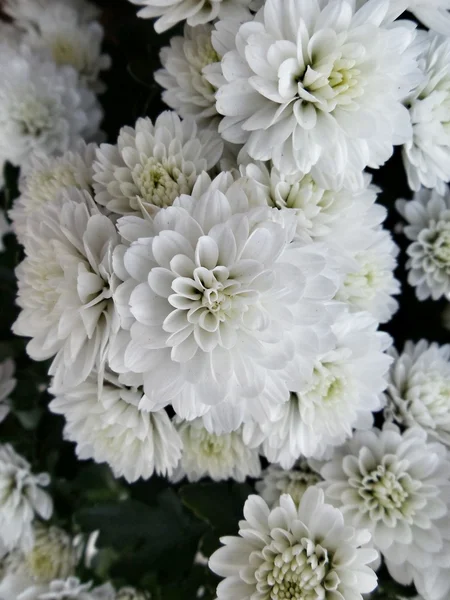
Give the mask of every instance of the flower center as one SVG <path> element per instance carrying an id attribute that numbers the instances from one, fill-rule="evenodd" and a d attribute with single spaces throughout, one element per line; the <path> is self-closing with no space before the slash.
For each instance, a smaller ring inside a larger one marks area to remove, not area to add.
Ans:
<path id="1" fill-rule="evenodd" d="M 337 590 L 340 581 L 336 573 L 331 566 L 327 550 L 307 538 L 302 538 L 300 542 L 288 548 L 283 553 L 273 552 L 272 545 L 263 549 L 263 554 L 266 560 L 256 572 L 257 590 L 271 600 L 320 600 L 326 597 L 327 592 Z"/>
<path id="2" fill-rule="evenodd" d="M 359 494 L 365 501 L 365 507 L 370 513 L 372 519 L 377 520 L 388 518 L 393 519 L 405 517 L 405 511 L 408 506 L 407 502 L 410 496 L 409 491 L 406 487 L 406 475 L 399 476 L 383 464 L 379 464 L 372 472 L 362 478 L 360 485 Z"/>
<path id="3" fill-rule="evenodd" d="M 217 456 L 221 456 L 224 450 L 224 445 L 223 441 L 220 436 L 215 435 L 204 432 L 201 439 L 200 444 L 200 449 L 203 455 L 208 457 Z"/>
<path id="4" fill-rule="evenodd" d="M 447 377 L 437 370 L 420 371 L 412 376 L 404 392 L 404 397 L 408 404 L 408 409 L 420 423 L 423 419 L 423 405 L 425 405 L 429 413 L 436 419 L 440 420 L 441 416 L 446 422 L 450 407 L 450 376 Z M 419 407 L 414 405 L 415 401 L 419 401 Z"/>
<path id="5" fill-rule="evenodd" d="M 444 266 L 450 267 L 450 230 L 446 223 L 447 227 L 440 232 L 437 236 L 435 240 L 432 245 L 432 250 L 433 254 L 439 263 L 440 263 Z"/>
<path id="6" fill-rule="evenodd" d="M 312 384 L 307 391 L 299 395 L 299 400 L 304 399 L 315 400 L 319 402 L 331 403 L 339 401 L 346 389 L 346 382 L 339 370 L 334 367 L 332 363 L 318 363 L 315 367 L 313 373 L 313 379 Z"/>
<path id="7" fill-rule="evenodd" d="M 50 43 L 53 59 L 57 65 L 69 65 L 74 67 L 77 71 L 81 71 L 84 65 L 83 63 L 82 52 L 77 49 L 71 41 L 67 40 L 67 38 L 57 35 Z"/>
<path id="8" fill-rule="evenodd" d="M 22 135 L 34 137 L 39 137 L 45 130 L 49 130 L 53 121 L 50 107 L 42 100 L 35 97 L 29 96 L 11 107 L 10 116 L 13 121 L 15 121 Z"/>
<path id="9" fill-rule="evenodd" d="M 166 161 L 160 162 L 155 157 L 149 158 L 144 166 L 140 165 L 133 174 L 133 178 L 139 190 L 141 195 L 146 202 L 161 208 L 167 207 L 172 205 L 174 200 L 180 195 L 190 193 L 191 187 L 188 183 L 187 179 L 180 169 L 175 166 L 168 165 Z"/>

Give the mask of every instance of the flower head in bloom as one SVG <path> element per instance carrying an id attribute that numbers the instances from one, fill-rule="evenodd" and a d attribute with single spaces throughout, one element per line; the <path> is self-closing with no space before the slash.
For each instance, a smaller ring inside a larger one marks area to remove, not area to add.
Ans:
<path id="1" fill-rule="evenodd" d="M 42 156 L 32 158 L 30 170 L 22 176 L 19 183 L 20 195 L 14 202 L 13 208 L 8 212 L 13 224 L 13 229 L 19 240 L 25 243 L 28 228 L 27 224 L 29 219 L 34 220 L 35 213 L 41 209 L 43 205 L 57 200 L 60 193 L 68 187 L 73 187 L 90 192 L 92 191 L 92 166 L 95 155 L 95 145 L 80 142 L 76 150 L 67 152 L 57 157 Z"/>
<path id="2" fill-rule="evenodd" d="M 203 25 L 192 28 L 186 25 L 183 36 L 175 36 L 171 38 L 170 46 L 162 48 L 160 56 L 163 67 L 155 73 L 155 79 L 164 89 L 162 96 L 165 103 L 182 117 L 193 117 L 197 122 L 204 123 L 214 122 L 219 120 L 215 105 L 215 93 L 216 89 L 205 76 L 209 66 L 220 61 L 220 57 L 213 46 L 211 36 L 213 29 L 213 25 Z"/>
<path id="3" fill-rule="evenodd" d="M 421 340 L 418 344 L 407 341 L 401 354 L 393 352 L 395 360 L 391 367 L 387 392 L 388 405 L 386 411 L 398 423 L 407 427 L 420 426 L 429 434 L 450 447 L 450 345 L 441 346 Z"/>
<path id="4" fill-rule="evenodd" d="M 408 277 L 408 282 L 416 288 L 416 295 L 419 300 L 425 300 L 430 297 L 435 300 L 444 296 L 450 299 L 450 194 L 447 189 L 444 197 L 433 191 L 422 189 L 414 195 L 413 201 L 398 200 L 396 204 L 397 209 L 407 222 L 403 232 L 411 242 L 407 250 L 409 258 L 406 265 L 409 270 Z"/>
<path id="5" fill-rule="evenodd" d="M 105 584 L 96 588 L 92 588 L 92 583 L 81 583 L 79 579 L 75 577 L 70 577 L 64 580 L 62 579 L 56 579 L 49 584 L 45 585 L 36 585 L 32 586 L 23 592 L 16 600 L 115 600 L 115 591 L 113 587 L 110 583 Z"/>
<path id="6" fill-rule="evenodd" d="M 272 406 L 289 399 L 289 385 L 303 378 L 312 366 L 311 360 L 332 334 L 330 324 L 330 302 L 336 291 L 339 277 L 327 249 L 320 245 L 291 243 L 295 232 L 295 221 L 288 216 L 266 206 L 252 208 L 251 203 L 239 181 L 235 182 L 230 174 L 223 173 L 212 181 L 206 174 L 198 179 L 191 196 L 181 195 L 171 207 L 160 211 L 151 223 L 132 217 L 119 220 L 118 229 L 132 244 L 115 252 L 116 273 L 125 282 L 116 290 L 115 299 L 124 325 L 129 323 L 131 340 L 124 352 L 123 365 L 113 367 L 120 372 L 130 371 L 142 375 L 145 394 L 151 407 L 163 406 L 171 402 L 178 416 L 191 420 L 214 409 L 216 418 L 206 426 L 213 433 L 236 430 L 248 411 L 256 418 L 266 420 Z"/>
<path id="7" fill-rule="evenodd" d="M 279 506 L 271 510 L 260 496 L 249 496 L 244 507 L 244 520 L 240 521 L 239 536 L 228 536 L 221 539 L 224 545 L 211 556 L 209 564 L 212 571 L 225 579 L 217 587 L 217 600 L 234 600 L 239 597 L 251 600 L 280 600 L 288 598 L 335 600 L 339 598 L 362 600 L 362 595 L 372 591 L 378 582 L 376 576 L 368 564 L 378 556 L 374 550 L 360 547 L 371 539 L 368 532 L 345 526 L 341 512 L 324 502 L 323 492 L 314 486 L 306 491 L 298 506 L 288 494 L 281 496 Z"/>
<path id="8" fill-rule="evenodd" d="M 96 194 L 96 201 L 119 215 L 143 211 L 152 214 L 160 208 L 171 206 L 176 198 L 182 194 L 190 194 L 196 180 L 202 171 L 207 171 L 217 164 L 222 154 L 223 145 L 220 139 L 213 131 L 199 131 L 193 119 L 181 121 L 175 113 L 167 111 L 158 116 L 154 124 L 149 118 L 138 118 L 135 128 L 123 127 L 119 135 L 117 145 L 102 144 L 97 152 L 97 159 L 94 163 L 94 187 Z"/>
<path id="9" fill-rule="evenodd" d="M 230 479 L 243 482 L 247 477 L 257 477 L 260 473 L 260 463 L 258 450 L 247 447 L 244 443 L 241 430 L 219 435 L 208 432 L 201 419 L 196 419 L 190 422 L 184 421 L 179 424 L 177 428 L 183 444 L 183 451 L 178 470 L 176 474 L 178 480 L 185 475 L 189 481 L 196 481 L 204 477 L 209 477 L 215 481 Z"/>
<path id="10" fill-rule="evenodd" d="M 249 10 L 253 5 L 257 5 L 258 0 L 224 0 L 129 0 L 133 3 L 143 7 L 137 14 L 143 18 L 149 18 L 160 17 L 155 23 L 155 29 L 157 33 L 161 33 L 172 27 L 181 21 L 186 20 L 188 25 L 192 27 L 214 21 L 217 18 L 221 19 L 225 18 L 240 19 L 248 18 Z"/>
<path id="11" fill-rule="evenodd" d="M 390 157 L 394 145 L 408 141 L 411 136 L 411 126 L 407 109 L 402 104 L 403 99 L 417 83 L 420 77 L 416 60 L 417 50 L 411 46 L 415 33 L 413 24 L 392 23 L 400 11 L 391 10 L 389 1 L 371 0 L 357 11 L 351 0 L 329 2 L 313 0 L 268 0 L 254 19 L 240 26 L 234 48 L 222 57 L 222 70 L 225 82 L 217 91 L 217 111 L 224 116 L 219 129 L 225 140 L 244 145 L 244 149 L 252 159 L 273 161 L 275 167 L 284 173 L 311 173 L 321 186 L 346 184 L 351 186 L 366 166 L 378 167 Z M 379 130 L 370 125 L 375 120 Z"/>
<path id="12" fill-rule="evenodd" d="M 246 442 L 257 444 L 263 439 L 262 450 L 270 462 L 280 463 L 283 468 L 290 469 L 301 456 L 317 458 L 323 456 L 330 447 L 338 446 L 351 437 L 353 429 L 366 429 L 371 427 L 373 422 L 372 412 L 382 408 L 381 395 L 386 386 L 385 376 L 392 359 L 384 352 L 391 342 L 389 336 L 376 330 L 379 324 L 366 313 L 356 313 L 342 316 L 333 327 L 337 342 L 316 359 L 311 378 L 291 396 L 290 400 L 281 406 L 278 419 L 274 422 L 266 422 L 259 425 L 263 436 L 250 424 L 246 426 Z"/>
<path id="13" fill-rule="evenodd" d="M 374 546 L 382 553 L 392 576 L 403 585 L 409 585 L 414 580 L 420 587 L 423 576 L 428 577 L 442 566 L 450 565 L 450 526 L 448 520 L 450 481 L 450 465 L 446 448 L 441 444 L 427 441 L 427 433 L 419 428 L 410 428 L 403 435 L 396 426 L 387 423 L 382 430 L 375 429 L 365 432 L 356 432 L 353 438 L 333 455 L 332 459 L 323 466 L 320 471 L 327 500 L 342 510 L 346 523 L 355 527 L 365 527 L 371 531 Z M 447 585 L 450 586 L 447 570 Z"/>
<path id="14" fill-rule="evenodd" d="M 9 412 L 8 397 L 14 389 L 16 385 L 16 380 L 14 376 L 15 367 L 14 362 L 10 359 L 8 359 L 1 363 L 0 364 L 0 423 L 3 421 Z"/>
<path id="15" fill-rule="evenodd" d="M 30 164 L 31 156 L 38 155 L 54 156 L 73 148 L 81 138 L 88 139 L 93 137 L 97 132 L 102 115 L 100 107 L 93 93 L 82 84 L 76 71 L 71 67 L 59 67 L 44 54 L 24 47 L 19 51 L 7 48 L 1 46 L 2 60 L 0 67 L 0 161 L 7 160 L 26 169 Z"/>
<path id="16" fill-rule="evenodd" d="M 112 267 L 112 253 L 119 240 L 115 227 L 109 218 L 100 213 L 89 194 L 69 187 L 54 202 L 44 205 L 29 223 L 25 244 L 26 257 L 16 270 L 19 288 L 17 302 L 22 310 L 13 327 L 14 333 L 32 338 L 27 347 L 28 354 L 35 360 L 42 360 L 55 356 L 49 372 L 55 376 L 54 386 L 72 386 L 84 380 L 96 366 L 100 371 L 104 368 L 109 346 L 120 327 L 112 296 L 118 281 Z"/>
<path id="17" fill-rule="evenodd" d="M 36 514 L 44 519 L 49 519 L 52 513 L 53 507 L 51 497 L 41 488 L 48 485 L 50 481 L 49 475 L 45 473 L 34 475 L 31 471 L 29 463 L 22 457 L 16 453 L 9 444 L 0 445 L 0 540 L 8 551 L 20 547 L 25 550 L 30 550 L 33 545 L 33 532 L 32 523 Z"/>
<path id="18" fill-rule="evenodd" d="M 43 13 L 50 13 L 55 19 L 61 23 L 68 22 L 76 22 L 81 25 L 94 21 L 100 17 L 101 12 L 95 4 L 87 0 L 34 0 L 31 2 L 28 0 L 5 0 L 3 10 L 7 13 L 9 17 L 15 21 L 17 26 L 24 28 L 38 24 L 43 17 Z"/>
<path id="19" fill-rule="evenodd" d="M 422 185 L 428 188 L 436 188 L 439 193 L 444 194 L 446 189 L 445 182 L 450 181 L 450 133 L 448 129 L 448 123 L 450 119 L 450 40 L 446 37 L 432 33 L 428 33 L 421 36 L 424 47 L 419 63 L 423 72 L 423 81 L 414 90 L 406 102 L 409 109 L 413 130 L 413 136 L 403 147 L 403 158 L 408 178 L 408 182 L 411 189 L 418 191 Z"/>
<path id="20" fill-rule="evenodd" d="M 143 396 L 142 392 L 121 386 L 115 377 L 108 375 L 100 390 L 97 376 L 93 373 L 86 381 L 74 388 L 56 396 L 49 406 L 53 412 L 64 415 L 66 422 L 64 437 L 77 444 L 77 454 L 81 460 L 92 458 L 98 463 L 107 462 L 117 477 L 124 477 L 128 482 L 133 482 L 140 478 L 148 479 L 153 473 L 170 475 L 180 459 L 182 444 L 174 426 L 165 411 L 148 412 L 139 408 Z"/>
<path id="21" fill-rule="evenodd" d="M 294 469 L 289 470 L 285 470 L 276 465 L 271 465 L 261 474 L 261 478 L 255 485 L 257 491 L 269 506 L 271 508 L 279 505 L 280 497 L 284 494 L 289 494 L 297 505 L 298 505 L 307 489 L 319 483 L 322 479 L 317 473 L 311 470 L 305 460 L 300 460 Z"/>
<path id="22" fill-rule="evenodd" d="M 448 36 L 450 33 L 450 16 L 449 12 L 450 8 L 450 0 L 408 0 L 408 10 L 427 27 L 441 34 Z"/>

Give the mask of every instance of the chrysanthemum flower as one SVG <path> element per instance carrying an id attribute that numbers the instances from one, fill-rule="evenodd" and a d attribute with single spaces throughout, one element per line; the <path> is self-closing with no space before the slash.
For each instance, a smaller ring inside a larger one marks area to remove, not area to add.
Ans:
<path id="1" fill-rule="evenodd" d="M 300 460 L 292 470 L 285 470 L 276 465 L 269 465 L 267 469 L 261 474 L 261 479 L 257 481 L 255 486 L 257 491 L 269 506 L 271 508 L 278 506 L 281 495 L 286 494 L 290 495 L 297 505 L 300 503 L 301 499 L 308 488 L 319 483 L 322 479 L 319 474 L 311 470 L 305 460 Z"/>
<path id="2" fill-rule="evenodd" d="M 450 33 L 450 16 L 449 12 L 450 8 L 450 0 L 408 0 L 408 10 L 413 13 L 415 17 L 423 23 L 427 27 L 441 34 L 448 36 Z"/>
<path id="3" fill-rule="evenodd" d="M 77 577 L 70 577 L 65 580 L 61 579 L 57 579 L 46 585 L 40 585 L 32 586 L 23 592 L 16 600 L 116 600 L 116 593 L 113 587 L 110 583 L 94 588 L 92 583 L 81 583 Z"/>

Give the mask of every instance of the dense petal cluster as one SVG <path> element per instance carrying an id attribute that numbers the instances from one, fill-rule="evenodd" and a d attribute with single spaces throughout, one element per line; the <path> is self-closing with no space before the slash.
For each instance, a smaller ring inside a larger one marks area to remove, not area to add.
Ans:
<path id="1" fill-rule="evenodd" d="M 416 295 L 419 300 L 425 300 L 430 297 L 434 300 L 444 297 L 450 298 L 450 194 L 447 188 L 443 197 L 435 190 L 422 189 L 414 195 L 413 201 L 398 200 L 396 204 L 397 209 L 407 223 L 403 230 L 407 238 L 412 241 L 407 250 L 409 258 L 406 265 L 409 270 L 408 282 L 416 288 Z"/>
<path id="2" fill-rule="evenodd" d="M 343 517 L 340 511 L 325 503 L 321 490 L 313 487 L 306 491 L 298 506 L 289 495 L 281 495 L 279 507 L 270 510 L 262 498 L 253 495 L 248 498 L 244 507 L 244 520 L 240 521 L 239 536 L 228 536 L 221 539 L 224 545 L 211 556 L 209 563 L 212 570 L 224 578 L 217 588 L 217 600 L 234 600 L 238 598 L 273 600 L 288 598 L 320 598 L 324 600 L 333 600 L 339 598 L 352 598 L 362 600 L 362 595 L 372 591 L 376 586 L 376 576 L 368 564 L 378 556 L 373 549 L 361 549 L 370 539 L 368 532 L 345 526 Z"/>
<path id="3" fill-rule="evenodd" d="M 280 497 L 284 494 L 290 495 L 296 504 L 299 504 L 304 494 L 308 488 L 317 484 L 321 481 L 320 475 L 311 469 L 305 460 L 301 460 L 295 465 L 295 469 L 285 470 L 276 465 L 271 465 L 261 474 L 261 478 L 256 484 L 255 488 L 271 509 L 279 504 Z"/>
<path id="4" fill-rule="evenodd" d="M 77 577 L 70 577 L 66 579 L 56 579 L 50 583 L 45 585 L 36 585 L 32 586 L 23 592 L 16 600 L 115 600 L 115 591 L 112 585 L 108 583 L 98 587 L 94 588 L 92 583 L 81 583 Z"/>

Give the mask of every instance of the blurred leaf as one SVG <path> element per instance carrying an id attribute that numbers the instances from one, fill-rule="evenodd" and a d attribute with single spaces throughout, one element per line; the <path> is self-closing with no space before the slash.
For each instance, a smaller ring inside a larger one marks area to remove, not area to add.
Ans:
<path id="1" fill-rule="evenodd" d="M 3 169 L 4 187 L 4 208 L 6 211 L 11 208 L 14 200 L 19 196 L 18 183 L 19 176 L 20 172 L 20 168 L 14 166 L 10 163 L 6 162 Z"/>

